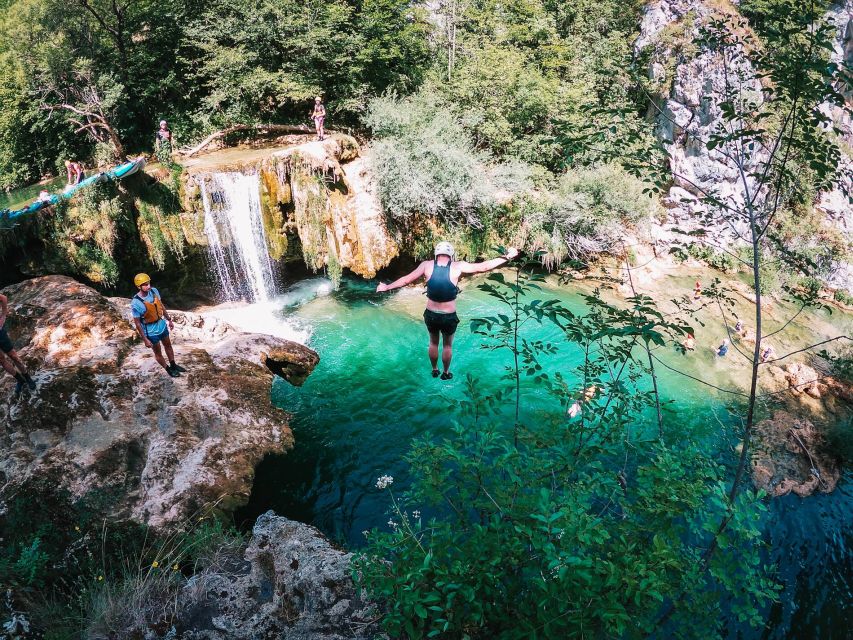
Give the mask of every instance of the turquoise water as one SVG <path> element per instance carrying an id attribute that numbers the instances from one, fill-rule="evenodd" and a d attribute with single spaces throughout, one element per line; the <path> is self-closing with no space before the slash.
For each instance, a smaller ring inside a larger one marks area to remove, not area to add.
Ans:
<path id="1" fill-rule="evenodd" d="M 39 183 L 12 190 L 8 192 L 0 191 L 0 210 L 7 208 L 13 210 L 22 208 L 30 204 L 37 199 L 41 190 L 45 189 L 52 194 L 61 191 L 66 183 L 65 177 L 58 177 L 43 183 Z"/>
<path id="2" fill-rule="evenodd" d="M 279 313 L 291 324 L 311 333 L 309 345 L 321 355 L 320 364 L 301 389 L 276 380 L 272 400 L 296 415 L 292 422 L 297 448 L 286 456 L 269 458 L 259 468 L 249 506 L 236 515 L 246 523 L 270 507 L 285 516 L 315 524 L 331 538 L 352 548 L 364 544 L 362 530 L 386 526 L 388 497 L 374 487 L 378 475 L 392 475 L 399 490 L 407 485 L 404 457 L 414 437 L 445 434 L 451 423 L 448 399 L 462 397 L 462 378 L 467 372 L 481 379 L 483 385 L 497 387 L 509 354 L 481 349 L 482 338 L 471 333 L 466 321 L 501 311 L 497 303 L 476 288 L 476 281 L 468 281 L 459 302 L 460 326 L 454 345 L 454 381 L 433 380 L 426 355 L 427 337 L 422 320 L 424 297 L 416 288 L 380 295 L 373 293 L 374 284 L 345 280 L 340 291 L 315 296 L 313 291 L 327 292 L 319 280 L 300 283 L 298 291 L 282 299 Z M 768 541 L 773 543 L 771 558 L 787 588 L 782 602 L 770 612 L 771 626 L 764 635 L 752 632 L 749 637 L 785 638 L 838 637 L 847 626 L 853 569 L 850 553 L 853 502 L 848 475 L 834 494 L 803 500 L 792 496 L 772 501 L 766 528 Z M 664 401 L 673 400 L 678 414 L 664 414 L 671 427 L 702 430 L 709 445 L 728 461 L 733 460 L 727 406 L 737 398 L 659 367 L 660 385 Z M 725 389 L 742 389 L 748 371 L 746 362 L 733 352 L 725 359 L 715 358 L 711 350 L 725 334 L 715 309 L 699 314 L 706 327 L 696 324 L 697 352 L 686 357 L 670 349 L 657 353 L 668 364 Z M 823 312 L 801 317 L 776 341 L 777 349 L 803 346 L 808 339 L 850 328 L 850 317 Z M 553 401 L 528 380 L 522 385 L 529 414 L 554 407 Z M 581 359 L 580 351 L 568 345 L 549 361 L 550 370 L 570 371 Z M 577 292 L 550 286 L 543 296 L 556 297 L 575 312 L 583 310 L 583 302 Z M 791 310 L 788 304 L 775 304 L 768 315 L 769 327 L 780 326 Z M 692 276 L 669 281 L 667 288 L 673 291 L 692 288 Z M 535 328 L 535 337 L 548 340 L 560 337 L 552 327 Z"/>

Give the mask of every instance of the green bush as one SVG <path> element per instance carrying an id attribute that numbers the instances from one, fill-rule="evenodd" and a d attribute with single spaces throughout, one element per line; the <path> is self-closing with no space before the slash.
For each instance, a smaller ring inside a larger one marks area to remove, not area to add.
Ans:
<path id="1" fill-rule="evenodd" d="M 511 281 L 495 273 L 480 287 L 503 302 L 507 312 L 471 321 L 474 333 L 483 336 L 484 348 L 507 350 L 507 385 L 492 390 L 468 375 L 463 399 L 453 402 L 457 424 L 449 438 L 417 440 L 407 458 L 413 487 L 401 497 L 393 492 L 391 477 L 379 477 L 376 487 L 390 491 L 391 517 L 388 531 L 372 530 L 368 535 L 368 547 L 354 558 L 353 575 L 365 592 L 385 603 L 384 625 L 391 638 L 495 638 L 646 637 L 654 634 L 667 603 L 677 604 L 669 629 L 677 629 L 680 637 L 720 637 L 723 609 L 756 627 L 762 623 L 761 609 L 775 597 L 776 587 L 764 577 L 757 523 L 766 508 L 758 495 L 745 490 L 730 504 L 725 483 L 726 470 L 678 420 L 660 426 L 657 438 L 636 422 L 655 403 L 653 394 L 641 388 L 641 363 L 632 356 L 637 341 L 663 345 L 693 330 L 658 313 L 649 299 L 638 298 L 628 311 L 608 306 L 595 293 L 584 297 L 591 311 L 582 317 L 562 309 L 553 301 L 530 298 L 538 289 L 536 279 L 521 274 Z M 527 402 L 518 381 L 527 375 L 554 396 L 554 408 L 527 421 L 519 410 Z M 573 346 L 587 356 L 577 370 L 546 375 L 543 360 Z M 529 320 L 559 324 L 565 340 L 553 345 L 525 339 L 523 330 Z M 567 406 L 593 389 L 575 420 L 566 418 Z M 712 535 L 720 544 L 715 554 L 704 556 Z M 431 510 L 432 518 L 424 518 L 419 510 Z"/>
<path id="2" fill-rule="evenodd" d="M 537 65 L 531 63 L 529 53 L 513 48 L 503 48 L 488 44 L 479 49 L 471 51 L 455 71 L 450 80 L 433 81 L 434 91 L 444 96 L 448 102 L 457 106 L 462 126 L 472 137 L 477 147 L 486 147 L 499 156 L 513 156 L 527 162 L 545 165 L 555 165 L 557 148 L 552 144 L 551 120 L 558 110 L 560 82 L 555 75 L 545 76 Z"/>
<path id="3" fill-rule="evenodd" d="M 853 306 L 853 295 L 842 289 L 839 289 L 834 292 L 833 296 L 835 300 L 849 306 Z"/>
<path id="4" fill-rule="evenodd" d="M 475 149 L 472 140 L 460 123 L 458 111 L 427 90 L 404 99 L 387 96 L 371 100 L 364 122 L 373 130 L 375 138 L 370 151 L 370 159 L 377 178 L 380 199 L 387 215 L 399 222 L 405 222 L 414 214 L 434 217 L 449 226 L 466 225 L 482 227 L 482 211 L 496 205 L 504 194 L 516 193 L 529 188 L 530 170 L 522 164 L 500 164 L 493 162 L 489 155 Z"/>
<path id="5" fill-rule="evenodd" d="M 553 189 L 527 199 L 523 208 L 524 215 L 530 229 L 530 242 L 533 248 L 544 251 L 544 260 L 547 266 L 554 267 L 566 259 L 582 260 L 599 253 L 614 250 L 624 240 L 626 228 L 644 223 L 656 215 L 659 208 L 658 202 L 643 192 L 643 184 L 615 164 L 572 170 L 561 177 Z"/>
<path id="6" fill-rule="evenodd" d="M 737 258 L 723 251 L 715 249 L 702 243 L 692 243 L 687 246 L 687 254 L 696 259 L 704 262 L 716 269 L 725 273 L 733 273 L 737 272 L 740 264 Z"/>

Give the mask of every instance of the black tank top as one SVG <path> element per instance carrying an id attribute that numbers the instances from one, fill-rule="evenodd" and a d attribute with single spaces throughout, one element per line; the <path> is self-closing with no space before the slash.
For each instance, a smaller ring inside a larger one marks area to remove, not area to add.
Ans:
<path id="1" fill-rule="evenodd" d="M 455 300 L 459 291 L 458 287 L 451 281 L 450 270 L 452 260 L 445 266 L 437 265 L 437 258 L 434 262 L 434 266 L 432 274 L 426 284 L 427 288 L 427 298 L 432 301 L 437 302 L 447 302 Z"/>

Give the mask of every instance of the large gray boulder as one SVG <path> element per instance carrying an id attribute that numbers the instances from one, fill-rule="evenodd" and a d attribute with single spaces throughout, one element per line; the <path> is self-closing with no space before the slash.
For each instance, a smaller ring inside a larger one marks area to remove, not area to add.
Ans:
<path id="1" fill-rule="evenodd" d="M 280 517 L 271 511 L 257 519 L 248 546 L 230 562 L 221 562 L 218 569 L 209 569 L 191 578 L 178 597 L 174 637 L 183 640 L 335 640 L 376 638 L 378 632 L 376 607 L 358 597 L 350 575 L 351 554 L 336 550 L 314 527 Z"/>
<path id="2" fill-rule="evenodd" d="M 98 491 L 111 494 L 104 516 L 114 520 L 132 520 L 163 529 L 183 521 L 203 507 L 229 511 L 248 501 L 256 465 L 269 453 L 284 453 L 293 446 L 288 413 L 271 404 L 270 390 L 275 372 L 300 385 L 320 359 L 311 349 L 273 336 L 243 333 L 222 322 L 193 313 L 172 312 L 175 322 L 173 341 L 178 362 L 189 370 L 178 379 L 169 378 L 137 336 L 129 321 L 129 299 L 110 299 L 69 277 L 48 275 L 4 288 L 12 309 L 6 325 L 17 348 L 34 372 L 38 390 L 13 399 L 11 376 L 0 379 L 0 485 L 8 489 L 33 480 L 68 493 L 73 500 Z"/>

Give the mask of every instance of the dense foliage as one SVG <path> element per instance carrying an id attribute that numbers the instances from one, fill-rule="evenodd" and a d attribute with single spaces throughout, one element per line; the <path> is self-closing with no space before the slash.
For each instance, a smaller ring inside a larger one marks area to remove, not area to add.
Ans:
<path id="1" fill-rule="evenodd" d="M 4 70 L 0 86 L 0 188 L 18 185 L 55 171 L 57 162 L 69 157 L 92 159 L 95 141 L 110 146 L 114 155 L 152 149 L 158 119 L 169 119 L 178 144 L 223 125 L 260 122 L 305 122 L 314 95 L 323 94 L 337 123 L 354 123 L 368 96 L 388 89 L 409 90 L 418 83 L 429 61 L 426 14 L 405 0 L 333 0 L 305 2 L 278 0 L 259 3 L 232 0 L 202 3 L 191 0 L 140 1 L 72 0 L 5 0 L 0 18 L 0 63 Z"/>
<path id="2" fill-rule="evenodd" d="M 4 533 L 0 543 L 0 580 L 5 598 L 0 603 L 0 628 L 11 638 L 45 638 L 60 640 L 88 637 L 142 637 L 153 628 L 169 629 L 173 621 L 176 595 L 194 573 L 218 563 L 223 555 L 240 546 L 243 540 L 237 531 L 211 516 L 211 510 L 201 510 L 165 536 L 136 523 L 115 524 L 104 521 L 104 514 L 116 505 L 117 495 L 107 490 L 96 490 L 77 498 L 43 480 L 36 480 L 0 494 L 4 507 L 0 520 Z"/>
<path id="3" fill-rule="evenodd" d="M 514 282 L 495 274 L 481 287 L 502 303 L 505 313 L 471 321 L 486 346 L 507 351 L 506 385 L 490 389 L 468 374 L 465 399 L 455 404 L 458 424 L 451 439 L 417 441 L 408 457 L 414 483 L 403 499 L 394 498 L 390 532 L 372 531 L 369 548 L 356 559 L 355 575 L 369 593 L 389 602 L 385 626 L 394 637 L 500 638 L 643 637 L 658 630 L 664 602 L 681 603 L 677 617 L 666 621 L 667 637 L 715 638 L 727 606 L 739 620 L 759 625 L 761 609 L 776 593 L 761 564 L 758 519 L 764 509 L 759 496 L 747 491 L 731 506 L 726 499 L 726 469 L 706 455 L 701 433 L 686 433 L 680 421 L 648 421 L 657 393 L 649 388 L 640 344 L 663 345 L 694 330 L 680 318 L 663 316 L 646 296 L 631 297 L 627 311 L 603 303 L 597 293 L 585 297 L 590 311 L 581 317 L 561 308 L 555 301 L 538 299 L 534 279 L 519 271 Z M 553 394 L 553 410 L 530 415 L 519 380 L 530 376 Z M 541 322 L 557 324 L 563 335 L 557 344 L 528 338 L 529 327 Z M 725 518 L 729 520 L 719 554 L 709 556 L 703 539 Z M 568 351 L 584 354 L 578 369 L 547 374 L 547 359 L 565 361 Z M 568 411 L 572 402 L 580 402 L 580 414 Z M 388 488 L 388 479 L 380 477 L 377 487 Z"/>

